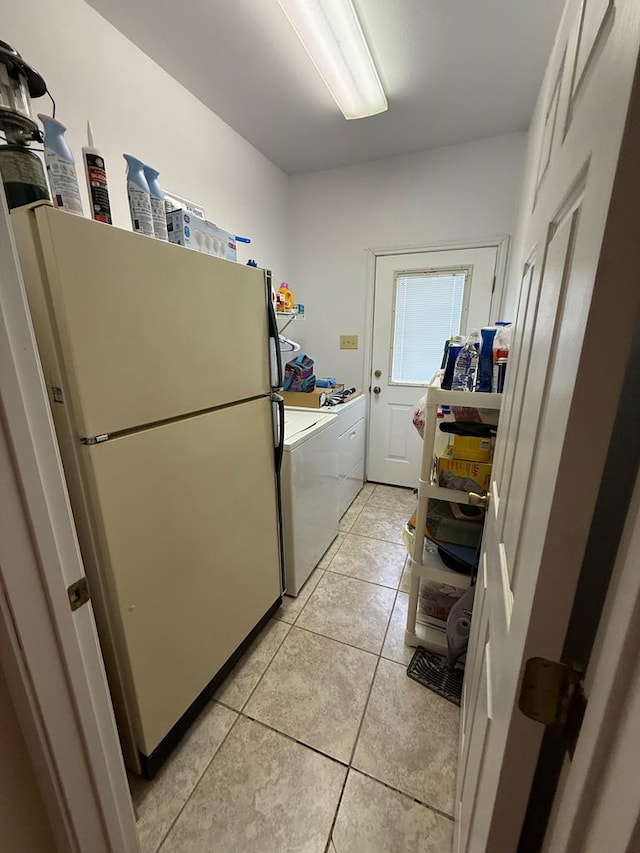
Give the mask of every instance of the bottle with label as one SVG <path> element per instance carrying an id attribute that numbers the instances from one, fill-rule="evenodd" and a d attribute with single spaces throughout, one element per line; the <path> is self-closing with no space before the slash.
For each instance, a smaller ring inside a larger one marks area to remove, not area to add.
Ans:
<path id="1" fill-rule="evenodd" d="M 493 389 L 493 343 L 497 330 L 495 326 L 484 327 L 480 330 L 481 338 L 477 375 L 476 390 L 480 392 L 491 392 Z"/>
<path id="2" fill-rule="evenodd" d="M 466 343 L 460 351 L 455 362 L 453 378 L 452 379 L 451 390 L 458 391 L 473 391 L 475 387 L 478 362 L 478 352 L 480 340 L 480 335 L 478 330 L 473 330 L 468 337 Z"/>
<path id="3" fill-rule="evenodd" d="M 94 220 L 108 224 L 112 223 L 105 162 L 102 154 L 95 146 L 90 122 L 87 122 L 87 137 L 88 145 L 82 148 L 82 152 L 90 204 L 90 210 L 91 216 Z"/>
<path id="4" fill-rule="evenodd" d="M 45 162 L 54 204 L 58 208 L 74 214 L 82 216 L 83 212 L 76 171 L 74 157 L 64 137 L 66 127 L 54 118 L 41 114 L 37 114 L 45 129 L 44 140 L 44 152 Z"/>
<path id="5" fill-rule="evenodd" d="M 493 390 L 498 390 L 498 364 L 502 361 L 506 363 L 509 356 L 513 329 L 513 325 L 510 323 L 497 322 L 498 329 L 495 336 L 493 344 Z"/>
<path id="6" fill-rule="evenodd" d="M 157 239 L 168 241 L 168 235 L 166 219 L 165 200 L 165 194 L 158 182 L 159 172 L 150 166 L 145 164 L 144 169 L 144 174 L 148 184 L 150 192 L 150 199 L 153 223 L 154 235 Z"/>
<path id="7" fill-rule="evenodd" d="M 451 390 L 454 371 L 457 358 L 465 342 L 464 337 L 456 335 L 451 337 L 447 351 L 447 360 L 441 384 L 441 388 L 447 390 Z"/>
<path id="8" fill-rule="evenodd" d="M 131 155 L 123 154 L 124 159 L 127 163 L 127 188 L 132 226 L 135 232 L 154 237 L 154 232 L 149 187 L 144 174 L 144 163 Z"/>

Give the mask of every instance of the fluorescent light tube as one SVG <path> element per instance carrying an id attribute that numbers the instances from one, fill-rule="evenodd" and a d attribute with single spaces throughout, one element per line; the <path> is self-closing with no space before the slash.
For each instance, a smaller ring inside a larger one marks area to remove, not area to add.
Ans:
<path id="1" fill-rule="evenodd" d="M 368 46 L 351 0 L 277 0 L 346 119 L 356 119 L 378 114 L 388 109 L 387 101 Z"/>

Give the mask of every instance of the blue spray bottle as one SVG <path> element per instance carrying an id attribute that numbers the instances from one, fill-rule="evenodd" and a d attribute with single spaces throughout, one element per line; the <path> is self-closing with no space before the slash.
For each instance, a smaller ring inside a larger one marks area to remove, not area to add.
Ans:
<path id="1" fill-rule="evenodd" d="M 73 155 L 64 137 L 66 127 L 54 118 L 41 114 L 37 114 L 45 129 L 44 140 L 44 152 L 46 167 L 54 204 L 58 208 L 82 216 L 83 212 L 74 159 Z"/>
<path id="2" fill-rule="evenodd" d="M 146 164 L 144 166 L 144 174 L 148 184 L 150 193 L 150 201 L 152 213 L 154 235 L 157 239 L 164 240 L 168 240 L 165 205 L 164 201 L 165 195 L 158 182 L 159 171 Z"/>
<path id="3" fill-rule="evenodd" d="M 124 159 L 127 163 L 127 188 L 133 231 L 153 237 L 154 233 L 149 187 L 144 174 L 144 163 L 131 155 L 123 154 Z"/>

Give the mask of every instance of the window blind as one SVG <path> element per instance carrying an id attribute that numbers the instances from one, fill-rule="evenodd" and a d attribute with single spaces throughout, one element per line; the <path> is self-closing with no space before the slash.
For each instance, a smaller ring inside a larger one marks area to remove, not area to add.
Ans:
<path id="1" fill-rule="evenodd" d="M 459 334 L 464 295 L 464 290 L 467 273 L 463 271 L 451 272 L 418 273 L 398 276 L 396 286 L 391 378 L 393 382 L 405 384 L 427 384 L 441 364 L 444 342 L 450 335 Z"/>

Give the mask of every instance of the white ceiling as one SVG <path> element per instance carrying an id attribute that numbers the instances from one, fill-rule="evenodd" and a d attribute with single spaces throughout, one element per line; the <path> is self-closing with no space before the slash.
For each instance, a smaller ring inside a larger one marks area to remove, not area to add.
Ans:
<path id="1" fill-rule="evenodd" d="M 183 3 L 165 0 L 87 0 L 101 14 L 274 163 L 290 174 L 329 168 L 493 136 L 527 128 L 565 0 L 354 0 L 390 105 L 387 113 L 355 121 L 345 121 L 275 0 L 191 0 Z"/>

